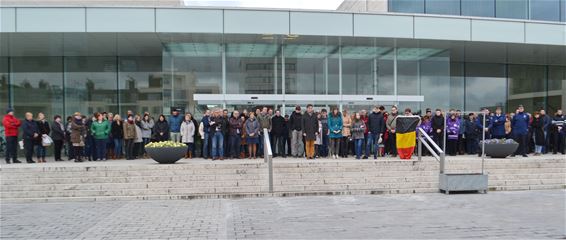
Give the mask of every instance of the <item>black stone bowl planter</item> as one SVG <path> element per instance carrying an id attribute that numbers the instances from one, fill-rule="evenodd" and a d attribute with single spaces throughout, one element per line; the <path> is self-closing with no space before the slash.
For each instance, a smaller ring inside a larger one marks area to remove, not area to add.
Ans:
<path id="1" fill-rule="evenodd" d="M 155 148 L 145 148 L 145 150 L 150 157 L 157 162 L 161 164 L 173 164 L 179 160 L 185 155 L 187 151 L 187 147 L 157 147 Z"/>
<path id="2" fill-rule="evenodd" d="M 511 155 L 515 152 L 519 145 L 518 143 L 514 142 L 510 143 L 486 143 L 485 146 L 485 152 L 486 156 L 490 156 L 492 158 L 506 158 L 506 157 Z M 481 150 L 482 145 L 480 142 L 480 152 Z"/>

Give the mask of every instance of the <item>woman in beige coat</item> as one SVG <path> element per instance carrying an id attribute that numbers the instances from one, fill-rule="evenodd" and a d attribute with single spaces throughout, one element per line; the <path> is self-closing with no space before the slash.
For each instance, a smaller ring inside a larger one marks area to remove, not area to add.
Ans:
<path id="1" fill-rule="evenodd" d="M 351 140 L 351 135 L 352 119 L 347 110 L 345 109 L 344 108 L 342 115 L 343 115 L 342 122 L 342 134 L 341 145 L 340 156 L 347 159 L 349 152 Z"/>

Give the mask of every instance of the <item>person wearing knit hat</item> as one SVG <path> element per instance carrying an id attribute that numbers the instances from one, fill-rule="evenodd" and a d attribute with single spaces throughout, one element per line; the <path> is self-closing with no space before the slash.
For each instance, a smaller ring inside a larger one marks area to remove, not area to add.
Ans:
<path id="1" fill-rule="evenodd" d="M 6 114 L 9 114 L 14 112 L 14 109 L 10 107 L 9 106 L 6 110 Z"/>

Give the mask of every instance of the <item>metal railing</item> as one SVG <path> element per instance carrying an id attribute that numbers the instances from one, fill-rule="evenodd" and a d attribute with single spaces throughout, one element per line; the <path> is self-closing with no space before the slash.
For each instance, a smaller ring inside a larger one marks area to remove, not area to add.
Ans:
<path id="1" fill-rule="evenodd" d="M 263 146 L 264 152 L 264 163 L 267 163 L 268 167 L 269 191 L 271 193 L 273 193 L 273 163 L 272 161 L 273 155 L 270 142 L 269 136 L 269 132 L 267 128 L 263 128 L 263 140 L 264 148 Z"/>
<path id="2" fill-rule="evenodd" d="M 445 167 L 445 154 L 444 150 L 442 150 L 422 128 L 418 128 L 418 160 L 421 161 L 422 157 L 422 146 L 424 145 L 435 158 L 436 160 L 440 162 L 440 173 L 444 173 Z"/>

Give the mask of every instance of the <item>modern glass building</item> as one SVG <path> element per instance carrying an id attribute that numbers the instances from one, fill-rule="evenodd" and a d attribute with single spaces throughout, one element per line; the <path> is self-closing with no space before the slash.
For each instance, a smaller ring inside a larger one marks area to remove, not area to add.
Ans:
<path id="1" fill-rule="evenodd" d="M 23 6 L 16 2 L 0 4 L 0 106 L 15 106 L 19 117 L 26 111 L 65 115 L 75 112 L 91 113 L 96 111 L 168 113 L 172 106 L 200 115 L 207 108 L 222 107 L 230 110 L 268 105 L 290 112 L 294 105 L 336 106 L 352 110 L 367 109 L 376 104 L 410 107 L 418 111 L 427 108 L 453 108 L 476 112 L 481 107 L 503 106 L 509 112 L 521 103 L 530 111 L 544 107 L 551 113 L 566 105 L 566 29 L 564 0 L 418 0 L 390 0 L 385 2 L 388 12 L 309 11 L 273 9 L 197 8 L 162 6 L 138 7 L 86 6 Z"/>

